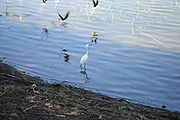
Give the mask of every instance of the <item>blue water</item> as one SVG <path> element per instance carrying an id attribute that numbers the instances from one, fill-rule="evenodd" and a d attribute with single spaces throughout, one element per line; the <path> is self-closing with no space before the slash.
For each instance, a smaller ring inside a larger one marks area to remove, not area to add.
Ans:
<path id="1" fill-rule="evenodd" d="M 124 1 L 115 1 L 101 0 L 98 7 L 92 10 L 92 2 L 83 0 L 77 1 L 73 0 L 56 2 L 49 0 L 43 8 L 40 8 L 41 1 L 26 1 L 22 0 L 21 3 L 17 0 L 8 0 L 8 3 L 4 0 L 0 4 L 0 59 L 9 64 L 34 76 L 39 76 L 45 80 L 51 82 L 64 82 L 68 84 L 83 88 L 117 98 L 123 98 L 138 103 L 157 107 L 161 108 L 164 104 L 169 110 L 180 111 L 180 35 L 179 33 L 180 29 L 180 1 L 174 0 L 150 0 L 136 1 L 132 0 Z M 89 48 L 89 59 L 86 67 L 87 71 L 83 73 L 80 72 L 79 62 L 82 56 L 86 51 L 85 45 L 89 43 L 93 44 Z M 62 24 L 59 20 L 57 12 L 61 12 L 64 16 L 67 10 L 71 10 L 69 18 Z M 91 37 L 93 36 L 93 32 L 98 32 L 97 43 L 91 41 Z M 62 52 L 65 48 L 66 52 Z"/>

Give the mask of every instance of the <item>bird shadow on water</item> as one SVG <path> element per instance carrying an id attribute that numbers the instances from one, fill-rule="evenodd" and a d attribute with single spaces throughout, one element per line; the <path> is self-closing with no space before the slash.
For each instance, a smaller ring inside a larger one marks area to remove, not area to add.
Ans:
<path id="1" fill-rule="evenodd" d="M 61 26 L 65 28 L 68 28 L 68 23 L 67 22 L 63 22 L 58 25 Z"/>
<path id="2" fill-rule="evenodd" d="M 46 40 L 48 39 L 48 33 L 49 35 L 48 30 L 48 28 L 45 24 L 42 28 L 42 30 L 41 39 Z"/>

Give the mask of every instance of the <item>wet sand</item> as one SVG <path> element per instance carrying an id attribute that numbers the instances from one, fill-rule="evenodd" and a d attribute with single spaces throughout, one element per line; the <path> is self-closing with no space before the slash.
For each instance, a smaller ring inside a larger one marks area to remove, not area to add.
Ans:
<path id="1" fill-rule="evenodd" d="M 180 120 L 180 112 L 173 112 L 163 109 L 146 106 L 138 104 L 131 103 L 122 99 L 116 99 L 99 94 L 89 91 L 71 86 L 63 84 L 57 83 L 49 83 L 45 82 L 39 78 L 30 76 L 26 74 L 26 73 L 6 64 L 1 61 L 0 64 L 0 120 L 15 120 L 17 119 L 22 120 L 26 119 L 27 120 L 61 120 L 59 119 L 68 120 L 94 120 L 98 119 L 107 120 L 105 119 L 114 120 Z M 32 86 L 34 83 L 34 87 Z"/>

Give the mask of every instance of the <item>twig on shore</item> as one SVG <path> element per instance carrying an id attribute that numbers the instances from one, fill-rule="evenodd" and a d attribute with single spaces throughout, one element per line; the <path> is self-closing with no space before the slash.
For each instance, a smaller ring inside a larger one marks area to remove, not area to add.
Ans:
<path id="1" fill-rule="evenodd" d="M 34 105 L 29 107 L 22 111 L 24 111 L 24 112 L 30 109 L 32 109 L 32 108 L 37 106 L 40 102 L 39 102 L 35 104 Z"/>
<path id="2" fill-rule="evenodd" d="M 0 96 L 4 95 L 8 90 L 7 88 L 3 93 L 0 94 Z"/>
<path id="3" fill-rule="evenodd" d="M 36 115 L 41 115 L 46 116 L 50 116 L 63 117 L 61 118 L 67 117 L 65 115 L 61 114 L 62 115 L 52 114 L 48 114 L 40 113 L 42 114 L 38 113 L 31 113 L 29 114 Z"/>

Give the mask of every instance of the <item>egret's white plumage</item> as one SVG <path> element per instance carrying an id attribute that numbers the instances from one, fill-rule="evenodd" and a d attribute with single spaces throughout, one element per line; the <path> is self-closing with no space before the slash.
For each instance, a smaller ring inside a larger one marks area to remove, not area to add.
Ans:
<path id="1" fill-rule="evenodd" d="M 80 61 L 80 64 L 85 64 L 87 62 L 88 58 L 88 52 L 84 55 L 83 55 Z"/>
<path id="2" fill-rule="evenodd" d="M 87 44 L 86 47 L 87 51 L 86 52 L 81 58 L 80 63 L 80 67 L 82 71 L 82 65 L 84 65 L 84 71 L 86 71 L 85 65 L 86 65 L 88 58 L 88 46 L 90 46 L 90 44 Z"/>

